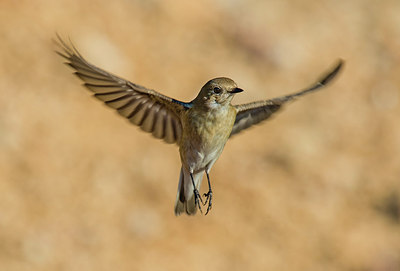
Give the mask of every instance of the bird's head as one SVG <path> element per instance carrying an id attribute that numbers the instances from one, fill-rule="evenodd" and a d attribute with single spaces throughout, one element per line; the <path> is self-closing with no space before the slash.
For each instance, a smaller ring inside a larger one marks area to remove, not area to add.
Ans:
<path id="1" fill-rule="evenodd" d="M 232 99 L 235 94 L 243 91 L 242 89 L 238 88 L 236 83 L 231 79 L 223 77 L 219 77 L 211 80 L 206 83 L 202 88 L 198 95 L 193 101 L 195 103 L 200 105 L 204 105 L 211 109 L 218 108 L 218 107 L 230 104 Z"/>

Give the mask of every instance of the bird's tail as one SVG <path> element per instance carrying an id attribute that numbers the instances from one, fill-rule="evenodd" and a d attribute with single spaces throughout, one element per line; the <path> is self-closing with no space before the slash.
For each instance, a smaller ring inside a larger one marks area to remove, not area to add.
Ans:
<path id="1" fill-rule="evenodd" d="M 197 208 L 195 204 L 195 197 L 193 191 L 193 186 L 190 174 L 187 170 L 182 167 L 181 169 L 179 181 L 176 201 L 175 206 L 175 215 L 178 216 L 185 211 L 189 215 L 195 215 L 197 211 Z M 196 187 L 199 191 L 202 180 L 204 172 L 202 171 L 197 173 L 193 173 L 193 179 Z"/>

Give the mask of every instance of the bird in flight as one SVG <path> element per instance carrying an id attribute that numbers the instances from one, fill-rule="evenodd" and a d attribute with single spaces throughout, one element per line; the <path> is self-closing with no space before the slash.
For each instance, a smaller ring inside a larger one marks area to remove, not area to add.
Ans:
<path id="1" fill-rule="evenodd" d="M 317 82 L 305 89 L 295 93 L 271 99 L 236 105 L 231 104 L 233 97 L 243 91 L 232 79 L 221 77 L 210 80 L 202 87 L 196 98 L 189 102 L 183 102 L 166 96 L 158 92 L 136 84 L 103 70 L 88 62 L 71 43 L 67 43 L 58 36 L 58 45 L 61 50 L 55 52 L 67 60 L 66 64 L 75 70 L 74 74 L 84 82 L 84 86 L 94 93 L 95 97 L 100 100 L 146 132 L 151 134 L 156 138 L 164 140 L 167 144 L 178 144 L 182 164 L 180 174 L 177 194 L 174 211 L 177 216 L 183 213 L 194 215 L 198 209 L 202 212 L 201 205 L 207 205 L 206 215 L 211 210 L 213 194 L 209 174 L 212 167 L 221 154 L 228 139 L 234 135 L 246 129 L 267 119 L 286 103 L 306 94 L 313 92 L 325 86 L 337 75 L 343 64 L 342 60 L 338 61 L 334 68 L 321 77 Z M 204 195 L 204 202 L 199 192 L 200 187 L 204 173 L 206 174 L 209 190 Z"/>

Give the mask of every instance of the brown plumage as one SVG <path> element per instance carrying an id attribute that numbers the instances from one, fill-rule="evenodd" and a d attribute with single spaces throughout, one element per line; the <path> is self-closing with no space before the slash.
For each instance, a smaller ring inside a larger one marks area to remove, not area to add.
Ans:
<path id="1" fill-rule="evenodd" d="M 184 102 L 170 98 L 158 92 L 133 83 L 103 70 L 91 64 L 85 60 L 72 44 L 68 44 L 58 37 L 58 44 L 62 50 L 56 52 L 68 61 L 65 63 L 75 69 L 75 75 L 79 77 L 87 88 L 93 92 L 95 97 L 116 110 L 121 115 L 146 132 L 150 133 L 156 138 L 162 139 L 168 143 L 176 143 L 179 147 L 180 155 L 182 164 L 175 207 L 175 215 L 185 213 L 191 215 L 195 214 L 197 210 L 196 205 L 201 212 L 200 203 L 202 199 L 198 192 L 205 171 L 210 191 L 204 195 L 206 200 L 204 205 L 208 203 L 206 215 L 210 211 L 212 204 L 212 193 L 209 172 L 221 153 L 229 137 L 267 119 L 286 103 L 308 93 L 315 91 L 329 83 L 338 73 L 344 63 L 340 60 L 333 70 L 328 73 L 310 87 L 302 91 L 277 98 L 240 105 L 231 105 L 231 101 L 236 93 L 243 92 L 232 79 L 223 77 L 212 79 L 204 85 L 195 99 L 190 102 Z"/>

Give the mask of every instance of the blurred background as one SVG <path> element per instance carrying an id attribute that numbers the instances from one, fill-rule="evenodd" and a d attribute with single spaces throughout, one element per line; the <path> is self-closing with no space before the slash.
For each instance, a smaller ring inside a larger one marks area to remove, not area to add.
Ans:
<path id="1" fill-rule="evenodd" d="M 0 270 L 329 270 L 400 271 L 400 64 L 400 0 L 313 1 L 309 0 L 232 1 L 222 0 L 183 1 L 135 0 L 100 1 L 13 1 L 1 0 L 0 8 Z M 211 173 L 214 196 L 213 210 L 208 216 L 175 217 L 173 212 L 180 167 L 178 148 L 154 139 L 91 97 L 55 52 L 55 33 L 72 40 L 81 53 L 92 63 L 132 81 L 184 101 L 193 99 L 203 84 L 214 76 L 232 77 L 245 92 L 235 97 L 235 104 L 284 95 L 310 85 L 340 57 L 347 61 L 344 69 L 331 85 L 322 91 L 305 97 L 289 105 L 272 119 L 231 139 Z"/>

